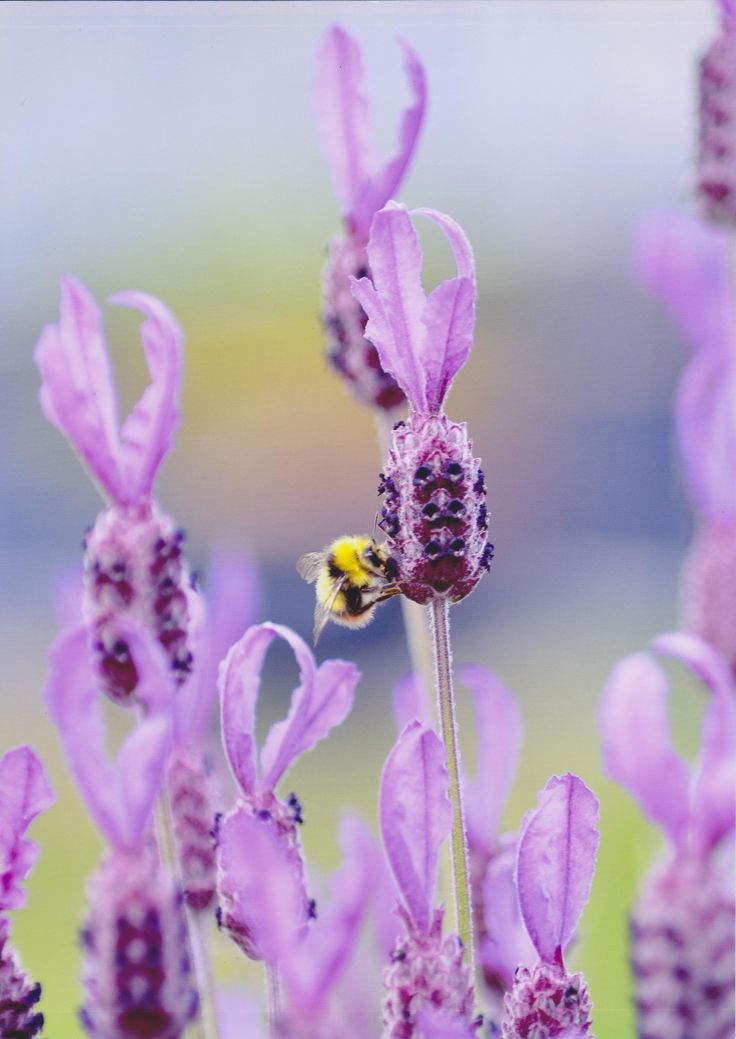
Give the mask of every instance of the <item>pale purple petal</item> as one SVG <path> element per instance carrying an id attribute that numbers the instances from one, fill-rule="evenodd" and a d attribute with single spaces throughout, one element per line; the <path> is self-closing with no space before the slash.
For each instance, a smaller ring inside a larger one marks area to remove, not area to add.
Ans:
<path id="1" fill-rule="evenodd" d="M 46 325 L 33 356 L 42 376 L 40 400 L 45 416 L 62 431 L 84 460 L 104 494 L 113 501 L 125 501 L 120 466 L 116 398 L 109 357 L 104 337 L 100 312 L 93 297 L 77 279 L 67 275 L 62 281 L 59 325 Z"/>
<path id="2" fill-rule="evenodd" d="M 637 801 L 647 816 L 659 825 L 675 845 L 684 838 L 688 826 L 689 768 L 672 747 L 667 712 L 667 681 L 659 666 L 645 653 L 630 655 L 617 664 L 610 675 L 603 693 L 600 715 L 605 770 L 609 777 L 624 787 Z"/>
<path id="3" fill-rule="evenodd" d="M 54 582 L 54 611 L 57 623 L 60 628 L 72 627 L 81 624 L 83 620 L 82 605 L 83 583 L 83 571 L 81 565 L 73 564 L 60 568 L 57 572 Z"/>
<path id="4" fill-rule="evenodd" d="M 372 278 L 351 279 L 351 291 L 368 316 L 365 336 L 376 346 L 383 369 L 393 376 L 415 409 L 424 413 L 427 409 L 426 375 L 423 364 L 426 331 L 422 319 L 426 304 L 426 298 L 422 284 L 422 254 L 417 236 L 407 209 L 391 201 L 385 208 L 376 213 L 372 223 L 368 252 Z"/>
<path id="5" fill-rule="evenodd" d="M 451 832 L 452 810 L 448 794 L 449 781 L 443 744 L 434 732 L 415 722 L 406 727 L 388 757 L 382 775 L 379 799 L 379 809 L 381 832 L 389 864 L 402 899 L 416 925 L 423 930 L 428 930 L 438 868 L 439 847 Z"/>
<path id="6" fill-rule="evenodd" d="M 179 401 L 182 373 L 182 333 L 172 314 L 162 302 L 146 294 L 135 291 L 118 292 L 110 298 L 111 303 L 129 306 L 141 311 L 146 317 L 141 330 L 141 335 L 151 380 L 135 407 L 123 424 L 121 432 L 121 465 L 124 490 L 130 501 L 150 495 L 155 476 L 161 463 L 172 447 L 174 434 L 179 421 Z"/>
<path id="7" fill-rule="evenodd" d="M 136 847 L 147 825 L 150 811 L 160 788 L 167 756 L 171 746 L 171 725 L 168 717 L 157 714 L 141 722 L 127 738 L 121 749 L 116 767 L 111 764 L 106 751 L 102 699 L 91 670 L 88 634 L 84 626 L 62 633 L 50 650 L 50 673 L 44 692 L 44 701 L 58 729 L 67 762 L 95 822 L 110 843 L 119 847 Z M 147 683 L 147 660 L 134 658 L 141 683 Z"/>
<path id="8" fill-rule="evenodd" d="M 313 922 L 305 939 L 282 964 L 282 972 L 291 1003 L 301 1015 L 313 1016 L 322 1009 L 346 970 L 354 954 L 375 884 L 380 856 L 371 832 L 358 817 L 347 817 L 341 824 L 340 841 L 343 852 L 343 865 L 333 876 L 330 887 L 330 897 L 326 904 L 321 901 L 317 919 Z"/>
<path id="9" fill-rule="evenodd" d="M 474 845 L 489 848 L 496 840 L 504 807 L 515 778 L 523 736 L 523 724 L 516 699 L 495 674 L 483 667 L 476 665 L 466 665 L 458 671 L 459 680 L 470 689 L 475 709 L 475 731 L 477 735 L 477 757 L 476 776 L 474 782 L 466 782 L 465 802 L 469 838 Z"/>
<path id="10" fill-rule="evenodd" d="M 36 817 L 54 803 L 55 795 L 42 762 L 30 747 L 24 745 L 8 751 L 0 760 L 0 911 L 19 908 L 26 903 L 22 883 L 30 872 L 38 857 L 38 850 L 35 843 L 25 838 L 25 832 Z"/>
<path id="11" fill-rule="evenodd" d="M 216 1000 L 217 1033 L 220 1039 L 269 1039 L 266 1029 L 262 1022 L 262 1012 L 259 1000 L 254 990 L 245 994 L 242 990 L 242 986 L 224 989 L 218 985 Z"/>
<path id="12" fill-rule="evenodd" d="M 451 1014 L 446 1011 L 426 1007 L 417 1014 L 416 1021 L 416 1030 L 413 1034 L 419 1039 L 477 1039 L 478 1034 L 475 1027 L 466 1025 L 462 1020 L 458 1020 L 457 1014 Z"/>
<path id="13" fill-rule="evenodd" d="M 599 835 L 598 831 L 599 805 L 597 798 L 578 777 L 568 774 L 562 777 L 552 777 L 538 797 L 537 808 L 527 815 L 519 841 L 517 863 L 517 884 L 521 913 L 532 941 L 541 959 L 551 963 L 570 940 L 589 897 L 595 869 Z"/>
<path id="14" fill-rule="evenodd" d="M 410 672 L 399 681 L 394 688 L 392 696 L 392 706 L 398 734 L 412 721 L 417 721 L 427 728 L 434 728 L 434 713 L 426 686 L 420 676 L 415 672 Z"/>
<path id="15" fill-rule="evenodd" d="M 337 197 L 345 220 L 353 226 L 355 222 L 355 209 L 362 189 L 369 177 L 374 163 L 370 143 L 370 124 L 368 106 L 360 91 L 363 74 L 360 46 L 341 26 L 333 25 L 324 35 L 317 50 L 314 104 L 321 146 L 327 162 Z M 370 211 L 363 233 L 367 232 L 374 209 Z"/>
<path id="16" fill-rule="evenodd" d="M 482 884 L 484 918 L 486 935 L 480 944 L 478 955 L 484 969 L 500 978 L 506 988 L 510 988 L 513 983 L 515 970 L 519 966 L 532 967 L 538 958 L 521 915 L 516 884 L 516 841 L 509 843 L 490 860 Z"/>
<path id="17" fill-rule="evenodd" d="M 327 660 L 316 670 L 313 682 L 305 681 L 307 671 L 304 661 L 313 659 L 307 645 L 291 632 L 290 643 L 300 664 L 302 683 L 293 693 L 288 718 L 274 724 L 270 729 L 261 754 L 263 788 L 274 789 L 289 768 L 300 755 L 310 750 L 334 728 L 343 722 L 352 708 L 354 691 L 361 675 L 354 664 L 338 660 Z"/>
<path id="18" fill-rule="evenodd" d="M 266 963 L 274 964 L 285 956 L 289 956 L 304 924 L 302 887 L 299 878 L 294 875 L 289 858 L 274 836 L 270 827 L 243 810 L 227 815 L 220 828 L 218 848 L 218 870 L 223 879 L 223 887 L 234 899 L 233 915 L 248 927 L 250 943 Z"/>

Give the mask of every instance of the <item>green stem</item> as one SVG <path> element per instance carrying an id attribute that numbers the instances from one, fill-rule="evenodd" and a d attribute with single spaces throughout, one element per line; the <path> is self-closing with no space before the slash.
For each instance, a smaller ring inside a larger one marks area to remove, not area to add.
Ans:
<path id="1" fill-rule="evenodd" d="M 272 1039 L 276 1039 L 281 1033 L 281 1024 L 282 1014 L 280 980 L 279 970 L 277 966 L 266 964 L 267 1011 L 269 1035 Z"/>
<path id="2" fill-rule="evenodd" d="M 453 819 L 451 841 L 451 862 L 458 932 L 464 944 L 467 961 L 471 966 L 474 962 L 474 943 L 468 853 L 463 806 L 452 675 L 452 660 L 449 625 L 449 602 L 442 597 L 432 601 L 428 608 L 434 653 L 435 681 L 442 737 L 446 748 L 450 783 L 450 796 L 453 808 Z"/>

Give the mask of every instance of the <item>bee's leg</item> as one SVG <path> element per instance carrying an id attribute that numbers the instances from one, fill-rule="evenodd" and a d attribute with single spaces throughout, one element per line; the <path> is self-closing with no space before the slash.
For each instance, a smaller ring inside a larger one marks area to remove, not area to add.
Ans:
<path id="1" fill-rule="evenodd" d="M 402 594 L 399 586 L 395 584 L 391 584 L 384 587 L 377 591 L 376 597 L 372 601 L 377 604 L 385 601 L 397 595 Z"/>

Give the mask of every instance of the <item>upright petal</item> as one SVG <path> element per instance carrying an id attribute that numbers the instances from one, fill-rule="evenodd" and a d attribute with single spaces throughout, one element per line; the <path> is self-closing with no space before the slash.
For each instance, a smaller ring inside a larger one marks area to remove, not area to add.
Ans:
<path id="1" fill-rule="evenodd" d="M 6 752 L 0 761 L 0 911 L 20 908 L 25 902 L 25 894 L 21 886 L 35 863 L 38 853 L 37 846 L 23 835 L 36 817 L 54 803 L 55 795 L 42 762 L 30 747 L 24 745 Z"/>
<path id="2" fill-rule="evenodd" d="M 513 695 L 491 671 L 478 665 L 466 665 L 459 670 L 459 679 L 470 689 L 474 704 L 478 746 L 475 782 L 467 783 L 465 800 L 469 835 L 472 842 L 481 847 L 492 845 L 497 836 L 503 811 L 515 777 L 523 735 L 523 725 L 518 705 Z"/>
<path id="3" fill-rule="evenodd" d="M 271 727 L 261 754 L 264 787 L 274 789 L 293 762 L 302 754 L 310 750 L 334 728 L 343 722 L 352 708 L 354 691 L 361 675 L 354 664 L 338 660 L 327 660 L 316 670 L 313 683 L 304 682 L 294 691 L 288 716 Z M 291 632 L 291 642 L 301 666 L 301 658 L 313 660 L 307 645 Z"/>
<path id="4" fill-rule="evenodd" d="M 549 963 L 554 962 L 570 939 L 589 896 L 595 869 L 599 835 L 598 831 L 599 805 L 597 798 L 578 777 L 567 773 L 564 777 L 552 777 L 538 797 L 537 808 L 527 815 L 519 841 L 517 863 L 517 881 L 520 909 L 529 934 L 541 959 Z"/>
<path id="5" fill-rule="evenodd" d="M 178 406 L 182 372 L 182 333 L 173 316 L 162 302 L 142 292 L 128 291 L 117 293 L 110 298 L 112 303 L 130 306 L 141 311 L 146 318 L 141 330 L 141 335 L 151 380 L 135 407 L 123 424 L 121 432 L 121 467 L 124 490 L 130 501 L 150 495 L 155 476 L 162 461 L 170 450 L 180 415 Z"/>
<path id="6" fill-rule="evenodd" d="M 56 640 L 50 652 L 50 673 L 44 692 L 44 701 L 58 729 L 67 762 L 95 822 L 110 843 L 120 848 L 135 848 L 140 842 L 148 824 L 150 813 L 158 793 L 171 743 L 171 714 L 154 713 L 135 728 L 122 745 L 115 766 L 110 762 L 106 751 L 102 699 L 91 672 L 87 629 L 80 627 L 64 633 Z M 148 682 L 147 666 L 152 657 L 134 660 L 142 683 Z"/>
<path id="7" fill-rule="evenodd" d="M 536 960 L 536 953 L 521 916 L 516 883 L 516 866 L 517 850 L 515 841 L 493 856 L 487 868 L 482 884 L 484 921 L 486 934 L 479 947 L 479 959 L 486 974 L 499 981 L 505 990 L 512 986 L 516 969 L 520 966 L 531 968 Z"/>
<path id="8" fill-rule="evenodd" d="M 379 798 L 379 809 L 382 838 L 391 870 L 405 906 L 417 927 L 425 932 L 429 928 L 432 903 L 437 876 L 440 844 L 448 837 L 451 828 L 452 810 L 448 794 L 449 781 L 443 744 L 434 732 L 415 722 L 406 727 L 388 757 L 382 775 Z"/>
<path id="9" fill-rule="evenodd" d="M 109 357 L 102 326 L 100 311 L 88 290 L 75 278 L 68 276 L 62 280 L 60 319 L 59 324 L 45 326 L 33 356 L 42 376 L 40 400 L 45 416 L 64 433 L 83 459 L 103 492 L 111 501 L 125 501 L 120 463 L 120 450 L 117 427 L 117 404 Z"/>
<path id="10" fill-rule="evenodd" d="M 646 654 L 634 654 L 619 662 L 610 675 L 603 693 L 600 715 L 600 721 L 605 769 L 610 778 L 621 785 L 636 799 L 647 816 L 659 825 L 675 845 L 684 839 L 688 825 L 689 771 L 686 764 L 673 749 L 670 738 L 667 711 L 667 683 L 664 674 L 655 662 Z"/>
<path id="11" fill-rule="evenodd" d="M 415 672 L 410 672 L 399 681 L 394 688 L 392 696 L 392 705 L 394 717 L 399 734 L 409 724 L 414 721 L 418 721 L 425 727 L 434 728 L 434 714 L 426 686 L 420 676 Z"/>

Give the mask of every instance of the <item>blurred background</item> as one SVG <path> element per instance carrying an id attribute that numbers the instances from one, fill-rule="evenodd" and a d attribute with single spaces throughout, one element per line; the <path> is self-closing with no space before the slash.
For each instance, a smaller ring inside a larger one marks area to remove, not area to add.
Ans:
<path id="1" fill-rule="evenodd" d="M 44 324 L 58 317 L 58 277 L 72 271 L 102 300 L 117 289 L 139 288 L 165 299 L 187 333 L 182 428 L 158 484 L 159 499 L 187 531 L 190 557 L 205 574 L 208 554 L 221 543 L 254 551 L 261 569 L 263 616 L 310 633 L 314 599 L 293 568 L 297 557 L 342 533 L 372 530 L 380 463 L 373 424 L 326 369 L 317 314 L 325 241 L 339 230 L 339 213 L 318 147 L 311 104 L 313 53 L 324 28 L 338 20 L 363 43 L 378 142 L 388 152 L 406 96 L 396 35 L 407 37 L 426 64 L 430 94 L 425 128 L 401 199 L 449 212 L 464 226 L 475 248 L 480 289 L 476 346 L 448 401 L 450 417 L 467 420 L 488 478 L 495 569 L 453 614 L 456 661 L 477 661 L 497 670 L 519 697 L 528 735 L 506 822 L 513 829 L 551 772 L 577 771 L 602 797 L 603 820 L 599 870 L 572 961 L 590 980 L 598 1039 L 632 1036 L 625 919 L 639 877 L 661 846 L 628 798 L 602 776 L 596 718 L 600 690 L 612 663 L 678 622 L 678 571 L 692 526 L 673 448 L 670 402 L 686 351 L 656 304 L 643 296 L 629 274 L 632 237 L 641 214 L 664 206 L 690 208 L 695 134 L 695 72 L 698 56 L 716 30 L 716 6 L 703 0 L 567 0 L 400 2 L 74 3 L 5 2 L 0 9 L 0 291 L 2 295 L 0 518 L 2 562 L 0 727 L 3 747 L 30 740 L 48 761 L 60 802 L 34 829 L 44 851 L 13 933 L 25 965 L 44 984 L 48 1034 L 61 1039 L 79 1036 L 76 935 L 84 904 L 83 882 L 99 856 L 99 842 L 67 776 L 39 697 L 55 626 L 53 585 L 60 567 L 80 560 L 79 540 L 102 504 L 67 443 L 40 415 L 32 351 Z M 342 808 L 355 804 L 373 824 L 378 774 L 393 738 L 389 692 L 408 665 L 398 604 L 391 602 L 362 634 L 327 628 L 318 655 L 356 658 L 364 673 L 354 713 L 338 733 L 299 766 L 291 781 L 306 809 L 305 845 L 314 869 L 337 862 L 336 825 Z M 135 314 L 109 307 L 107 329 L 124 406 L 135 400 L 146 379 Z M 282 713 L 295 671 L 287 655 L 273 654 L 264 678 L 263 717 Z M 691 688 L 677 686 L 673 712 L 682 747 L 692 752 L 698 707 Z M 450 270 L 440 236 L 425 239 L 429 283 Z M 222 971 L 232 982 L 244 976 L 241 963 L 222 948 Z M 471 720 L 460 689 L 465 752 L 472 761 Z"/>

